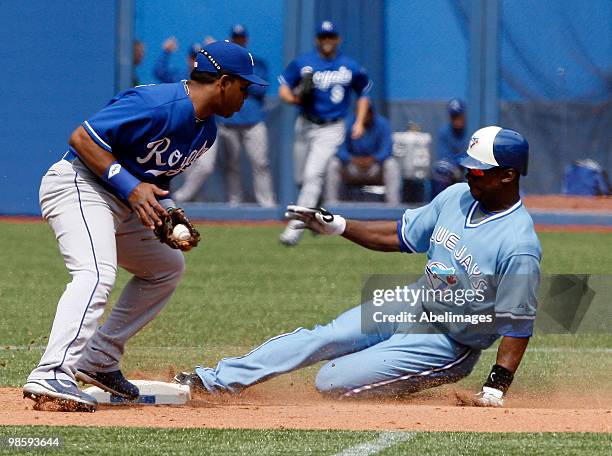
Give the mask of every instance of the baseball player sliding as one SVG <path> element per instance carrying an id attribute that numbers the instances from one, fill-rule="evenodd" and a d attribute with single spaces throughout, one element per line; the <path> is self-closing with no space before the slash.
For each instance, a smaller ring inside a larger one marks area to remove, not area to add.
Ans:
<path id="1" fill-rule="evenodd" d="M 77 128 L 70 137 L 69 150 L 43 177 L 40 190 L 41 213 L 55 233 L 61 253 L 72 278 L 60 300 L 46 350 L 38 366 L 31 372 L 23 389 L 24 396 L 38 402 L 56 401 L 63 410 L 94 411 L 97 405 L 95 399 L 77 389 L 76 379 L 95 385 L 124 399 L 138 397 L 138 388 L 124 378 L 119 368 L 126 341 L 155 317 L 168 301 L 178 284 L 184 268 L 183 251 L 196 246 L 200 236 L 180 209 L 174 209 L 168 191 L 170 180 L 189 166 L 212 146 L 217 132 L 214 115 L 228 117 L 242 108 L 249 84 L 267 85 L 265 81 L 253 74 L 252 57 L 243 47 L 223 41 L 210 44 L 197 55 L 195 67 L 188 80 L 170 84 L 140 86 L 118 94 L 108 105 Z M 104 324 L 95 329 L 115 282 L 117 264 L 133 274 Z M 163 243 L 157 242 L 151 230 Z"/>
<path id="2" fill-rule="evenodd" d="M 398 221 L 365 222 L 345 219 L 321 209 L 289 205 L 286 216 L 300 225 L 323 235 L 339 235 L 366 248 L 384 252 L 427 253 L 428 261 L 424 276 L 408 288 L 414 291 L 422 290 L 451 292 L 452 296 L 483 296 L 472 308 L 456 300 L 450 302 L 438 297 L 414 301 L 411 306 L 395 297 L 395 318 L 408 313 L 443 316 L 454 312 L 470 319 L 487 309 L 494 325 L 469 327 L 470 323 L 441 323 L 435 326 L 436 331 L 420 331 L 415 323 L 389 318 L 373 318 L 367 331 L 362 330 L 363 313 L 377 303 L 373 300 L 347 311 L 328 324 L 310 329 L 299 328 L 292 332 L 274 337 L 244 356 L 223 359 L 213 368 L 196 367 L 195 372 L 177 374 L 175 381 L 212 393 L 237 393 L 250 386 L 279 375 L 325 360 L 331 360 L 321 368 L 315 381 L 319 391 L 345 397 L 371 395 L 396 396 L 459 380 L 470 374 L 482 351 L 501 336 L 496 361 L 482 389 L 474 398 L 474 405 L 501 406 L 532 334 L 536 310 L 536 294 L 539 283 L 541 251 L 531 218 L 519 199 L 519 175 L 527 175 L 528 145 L 520 133 L 491 125 L 473 133 L 467 152 L 458 160 L 467 170 L 467 183 L 455 184 L 441 193 L 429 204 L 421 208 L 407 210 Z"/>
<path id="3" fill-rule="evenodd" d="M 358 97 L 355 119 L 351 134 L 353 140 L 363 136 L 365 120 L 369 104 L 368 95 L 372 85 L 365 71 L 353 60 L 339 52 L 340 37 L 336 25 L 329 21 L 323 21 L 317 29 L 316 40 L 317 51 L 301 55 L 291 62 L 279 78 L 280 85 L 279 92 L 280 98 L 287 103 L 300 106 L 300 114 L 295 125 L 294 162 L 294 178 L 301 187 L 297 204 L 303 206 L 317 206 L 322 190 L 328 161 L 333 157 L 344 138 L 344 119 L 347 115 L 350 102 L 350 91 L 354 90 Z M 293 246 L 298 243 L 303 233 L 295 221 L 290 221 L 280 237 L 280 242 L 288 246 Z"/>

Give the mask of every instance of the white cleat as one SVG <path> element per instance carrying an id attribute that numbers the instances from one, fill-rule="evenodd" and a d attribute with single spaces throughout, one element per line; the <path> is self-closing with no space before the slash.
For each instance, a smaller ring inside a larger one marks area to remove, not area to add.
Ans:
<path id="1" fill-rule="evenodd" d="M 75 384 L 69 381 L 61 380 L 50 379 L 46 380 L 33 380 L 29 381 L 24 385 L 23 390 L 24 398 L 28 398 L 36 402 L 35 409 L 46 402 L 54 402 L 59 405 L 62 411 L 79 411 L 92 412 L 96 410 L 98 404 L 95 398 L 79 390 Z"/>
<path id="2" fill-rule="evenodd" d="M 304 233 L 304 229 L 294 228 L 299 222 L 291 220 L 285 229 L 282 233 L 279 238 L 280 242 L 286 246 L 296 246 L 299 242 Z"/>

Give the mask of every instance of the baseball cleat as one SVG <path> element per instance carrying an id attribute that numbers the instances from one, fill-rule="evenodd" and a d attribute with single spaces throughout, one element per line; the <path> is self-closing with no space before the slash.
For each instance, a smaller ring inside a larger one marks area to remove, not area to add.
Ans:
<path id="1" fill-rule="evenodd" d="M 290 221 L 285 229 L 279 237 L 279 241 L 286 246 L 296 246 L 299 242 L 304 232 L 304 229 L 298 229 L 294 228 L 296 220 Z"/>
<path id="2" fill-rule="evenodd" d="M 139 395 L 139 390 L 137 386 L 129 382 L 123 375 L 120 370 L 109 372 L 91 372 L 78 369 L 75 375 L 76 379 L 84 383 L 94 385 L 113 395 L 127 399 L 136 399 Z"/>
<path id="3" fill-rule="evenodd" d="M 94 412 L 98 404 L 95 398 L 79 390 L 75 384 L 69 381 L 50 379 L 48 380 L 32 380 L 27 382 L 23 388 L 23 397 L 28 398 L 36 402 L 35 409 L 45 402 L 53 402 L 59 405 L 62 411 Z"/>
<path id="4" fill-rule="evenodd" d="M 173 382 L 183 385 L 188 385 L 192 391 L 207 391 L 202 382 L 199 376 L 194 372 L 180 372 L 173 377 Z"/>

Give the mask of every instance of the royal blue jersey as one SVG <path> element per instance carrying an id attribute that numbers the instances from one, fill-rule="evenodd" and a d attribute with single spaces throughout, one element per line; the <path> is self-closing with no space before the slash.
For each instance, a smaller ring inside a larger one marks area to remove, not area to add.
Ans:
<path id="1" fill-rule="evenodd" d="M 449 335 L 459 342 L 472 347 L 481 349 L 490 346 L 498 336 L 528 337 L 532 335 L 537 303 L 537 289 L 539 285 L 541 252 L 540 244 L 534 229 L 533 221 L 520 200 L 511 207 L 501 212 L 485 213 L 471 194 L 468 184 L 458 183 L 441 192 L 429 205 L 406 211 L 398 222 L 397 229 L 402 252 L 427 253 L 428 261 L 423 281 L 431 286 L 458 289 L 484 290 L 484 301 L 477 304 L 482 310 L 489 306 L 494 312 L 498 332 L 494 334 L 455 328 Z M 447 311 L 457 310 L 457 306 L 449 302 Z"/>
<path id="2" fill-rule="evenodd" d="M 467 150 L 468 142 L 468 137 L 465 130 L 459 131 L 453 129 L 451 124 L 449 123 L 439 129 L 436 140 L 436 159 L 448 161 L 450 163 L 457 165 L 456 158 Z"/>
<path id="3" fill-rule="evenodd" d="M 288 86 L 292 89 L 298 86 L 304 73 L 313 72 L 313 82 L 315 86 L 314 101 L 313 105 L 300 107 L 303 112 L 327 121 L 346 117 L 350 103 L 350 90 L 354 91 L 358 97 L 367 96 L 370 91 L 372 84 L 364 68 L 360 66 L 352 59 L 339 52 L 333 59 L 324 59 L 317 51 L 299 56 L 290 63 L 279 78 L 280 83 Z"/>
<path id="4" fill-rule="evenodd" d="M 173 54 L 173 53 L 164 50 L 160 55 L 155 63 L 153 72 L 156 78 L 163 83 L 173 83 L 189 78 L 190 69 L 188 67 L 186 63 L 180 68 L 174 68 L 170 66 L 170 60 Z"/>
<path id="5" fill-rule="evenodd" d="M 358 139 L 351 139 L 351 130 L 356 118 L 352 115 L 346 120 L 345 140 L 338 150 L 336 156 L 344 163 L 350 162 L 352 157 L 361 156 L 373 156 L 377 162 L 381 163 L 392 155 L 392 135 L 391 128 L 387 119 L 375 112 L 371 125 L 365 129 L 364 135 Z"/>
<path id="6" fill-rule="evenodd" d="M 196 119 L 195 111 L 191 100 L 188 95 L 188 87 L 185 80 L 177 83 L 141 86 L 121 92 L 110 101 L 107 106 L 81 124 L 93 140 L 103 149 L 113 154 L 121 165 L 133 175 L 143 181 L 155 184 L 164 189 L 168 189 L 171 178 L 184 170 L 211 147 L 215 140 L 217 131 L 214 115 L 201 120 Z M 79 153 L 71 148 L 74 153 Z"/>

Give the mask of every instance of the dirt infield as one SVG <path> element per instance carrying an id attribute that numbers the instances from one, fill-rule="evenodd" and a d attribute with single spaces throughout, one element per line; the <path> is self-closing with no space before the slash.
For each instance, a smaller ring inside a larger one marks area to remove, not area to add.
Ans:
<path id="1" fill-rule="evenodd" d="M 583 212 L 612 212 L 612 197 L 608 196 L 594 197 L 557 195 L 530 195 L 523 198 L 524 203 L 528 210 L 560 211 Z"/>
<path id="2" fill-rule="evenodd" d="M 67 413 L 33 410 L 31 401 L 22 398 L 21 389 L 11 388 L 0 389 L 0 425 L 52 425 L 184 428 L 285 429 L 386 430 L 513 432 L 612 432 L 612 397 L 608 395 L 580 397 L 557 393 L 552 395 L 528 397 L 511 396 L 507 401 L 507 407 L 501 409 L 462 407 L 456 406 L 456 393 L 468 394 L 451 388 L 433 390 L 402 401 L 363 401 L 326 399 L 305 387 L 271 388 L 267 385 L 253 388 L 240 397 L 221 397 L 199 396 L 185 406 L 102 406 L 94 413 Z"/>

